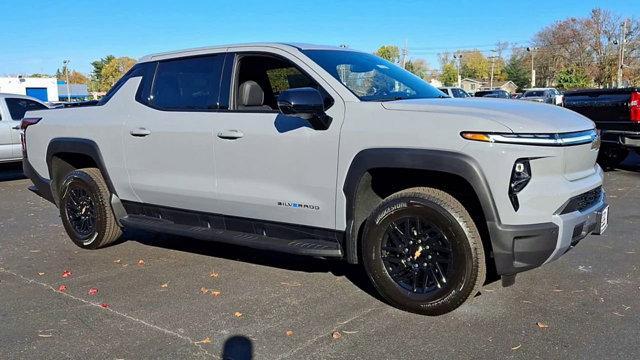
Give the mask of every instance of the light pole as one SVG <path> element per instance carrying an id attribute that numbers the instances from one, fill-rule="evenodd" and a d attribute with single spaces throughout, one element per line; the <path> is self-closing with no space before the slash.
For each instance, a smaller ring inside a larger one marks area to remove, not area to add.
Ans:
<path id="1" fill-rule="evenodd" d="M 526 50 L 531 53 L 531 87 L 534 88 L 536 82 L 534 64 L 534 51 L 539 49 L 537 48 L 539 47 L 527 47 Z"/>
<path id="2" fill-rule="evenodd" d="M 457 75 L 457 86 L 460 87 L 461 87 L 461 82 L 460 65 L 463 54 L 459 53 L 453 55 L 454 59 L 456 59 Z"/>
<path id="3" fill-rule="evenodd" d="M 63 70 L 65 71 L 66 83 L 67 97 L 67 101 L 70 102 L 70 93 L 69 76 L 68 65 L 70 61 L 68 60 L 63 60 Z"/>
<path id="4" fill-rule="evenodd" d="M 490 90 L 493 90 L 493 84 L 494 74 L 495 62 L 496 56 L 492 56 L 490 57 L 491 61 L 491 68 L 490 85 Z"/>

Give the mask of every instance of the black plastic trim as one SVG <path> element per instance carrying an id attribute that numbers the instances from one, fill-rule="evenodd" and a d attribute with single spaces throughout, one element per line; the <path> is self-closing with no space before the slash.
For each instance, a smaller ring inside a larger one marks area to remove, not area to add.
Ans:
<path id="1" fill-rule="evenodd" d="M 22 160 L 24 174 L 31 180 L 34 185 L 34 188 L 30 188 L 28 189 L 50 202 L 55 204 L 54 198 L 50 184 L 50 180 L 44 178 L 39 175 L 29 162 L 27 157 L 25 156 Z"/>
<path id="2" fill-rule="evenodd" d="M 121 201 L 128 215 L 120 220 L 123 225 L 140 228 L 152 231 L 164 232 L 201 239 L 237 244 L 259 249 L 302 255 L 329 257 L 342 257 L 342 253 L 340 241 L 343 237 L 343 233 L 335 230 L 311 227 L 300 225 L 222 215 L 126 201 Z"/>
<path id="3" fill-rule="evenodd" d="M 95 163 L 102 174 L 109 190 L 113 194 L 117 195 L 116 191 L 110 178 L 105 165 L 98 145 L 93 141 L 88 139 L 67 137 L 53 138 L 47 148 L 46 160 L 50 177 L 52 179 L 52 159 L 55 155 L 63 153 L 69 153 L 85 155 L 90 157 Z"/>
<path id="4" fill-rule="evenodd" d="M 496 223 L 490 223 L 489 226 L 491 237 L 496 268 L 498 275 L 511 275 L 537 267 L 543 264 L 552 254 L 555 250 L 557 245 L 559 234 L 559 227 L 553 223 L 547 223 L 524 225 L 499 225 Z"/>

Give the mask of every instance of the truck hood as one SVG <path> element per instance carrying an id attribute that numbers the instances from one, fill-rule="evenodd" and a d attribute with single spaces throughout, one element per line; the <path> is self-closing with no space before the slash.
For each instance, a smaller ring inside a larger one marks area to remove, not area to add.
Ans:
<path id="1" fill-rule="evenodd" d="M 471 99 L 441 98 L 443 99 L 412 99 L 383 102 L 382 106 L 388 110 L 454 114 L 484 119 L 497 122 L 517 133 L 555 133 L 574 132 L 592 129 L 596 126 L 591 120 L 577 113 L 558 106 L 514 100 L 481 98 Z"/>

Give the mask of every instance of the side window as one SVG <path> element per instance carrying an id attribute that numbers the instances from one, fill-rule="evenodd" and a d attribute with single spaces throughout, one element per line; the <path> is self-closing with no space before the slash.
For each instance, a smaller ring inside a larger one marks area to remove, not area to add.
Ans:
<path id="1" fill-rule="evenodd" d="M 10 115 L 13 120 L 21 120 L 24 116 L 27 111 L 47 109 L 45 105 L 28 99 L 18 98 L 6 98 L 6 103 L 9 110 Z"/>
<path id="2" fill-rule="evenodd" d="M 333 99 L 318 83 L 288 60 L 274 56 L 262 55 L 240 55 L 238 62 L 235 89 L 235 109 L 257 111 L 278 111 L 277 98 L 280 93 L 286 90 L 295 88 L 310 87 L 318 89 L 325 100 L 325 110 L 333 104 Z"/>
<path id="3" fill-rule="evenodd" d="M 451 89 L 451 90 L 453 94 L 453 97 L 457 98 L 464 97 L 464 95 L 460 89 L 455 88 Z"/>
<path id="4" fill-rule="evenodd" d="M 163 110 L 210 110 L 219 108 L 220 81 L 225 54 L 212 55 L 163 61 L 158 63 L 153 83 L 148 100 L 150 106 Z"/>
<path id="5" fill-rule="evenodd" d="M 130 78 L 142 76 L 147 78 L 149 70 L 155 66 L 155 63 L 141 63 L 135 65 L 117 81 L 106 94 L 99 100 L 98 105 L 103 105 L 107 103 L 115 94 Z"/>

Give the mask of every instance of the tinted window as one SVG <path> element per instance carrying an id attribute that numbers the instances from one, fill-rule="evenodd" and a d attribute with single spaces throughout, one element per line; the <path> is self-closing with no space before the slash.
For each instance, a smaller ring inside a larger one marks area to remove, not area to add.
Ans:
<path id="1" fill-rule="evenodd" d="M 47 109 L 46 105 L 28 99 L 18 98 L 6 98 L 6 103 L 10 113 L 12 120 L 21 120 L 24 116 L 27 111 Z"/>
<path id="2" fill-rule="evenodd" d="M 454 97 L 459 98 L 469 97 L 469 95 L 463 90 L 457 88 L 453 88 L 452 90 L 451 88 Z"/>
<path id="3" fill-rule="evenodd" d="M 407 71 L 375 55 L 351 51 L 337 50 L 304 50 L 305 54 L 345 86 L 362 101 L 384 101 L 406 99 L 429 98 L 440 98 L 445 97 L 440 91 L 423 80 Z"/>
<path id="4" fill-rule="evenodd" d="M 523 97 L 542 97 L 544 93 L 543 91 L 528 91 L 523 94 Z"/>
<path id="5" fill-rule="evenodd" d="M 166 110 L 203 110 L 218 109 L 220 80 L 224 59 L 224 54 L 172 60 L 159 62 L 148 101 L 151 106 Z"/>
<path id="6" fill-rule="evenodd" d="M 98 105 L 102 105 L 106 104 L 125 83 L 129 79 L 133 77 L 144 76 L 145 72 L 152 64 L 148 63 L 143 63 L 141 64 L 136 64 L 116 82 L 106 94 L 98 101 Z"/>

